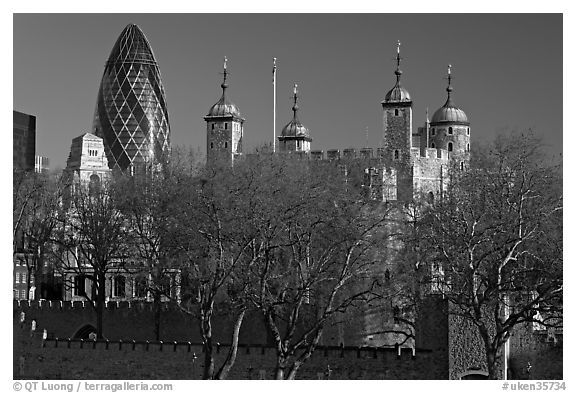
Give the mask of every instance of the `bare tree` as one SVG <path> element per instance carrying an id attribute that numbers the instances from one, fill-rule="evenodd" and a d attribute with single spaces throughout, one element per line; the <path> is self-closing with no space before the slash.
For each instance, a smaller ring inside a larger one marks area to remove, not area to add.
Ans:
<path id="1" fill-rule="evenodd" d="M 22 242 L 22 252 L 15 254 L 22 264 L 26 266 L 27 270 L 26 280 L 27 298 L 29 298 L 32 280 L 38 270 L 42 267 L 56 223 L 62 188 L 59 179 L 45 174 L 30 173 L 26 180 L 27 184 L 17 188 L 19 195 L 25 189 L 25 197 L 20 196 L 15 198 L 15 202 L 20 201 L 23 205 L 18 210 L 18 232 Z"/>
<path id="2" fill-rule="evenodd" d="M 176 186 L 179 179 L 174 173 L 161 173 L 144 174 L 138 177 L 124 176 L 117 180 L 117 186 L 122 190 L 119 194 L 119 208 L 126 219 L 126 238 L 130 253 L 130 259 L 124 265 L 124 269 L 134 278 L 135 296 L 141 298 L 152 298 L 154 305 L 154 334 L 156 341 L 161 339 L 161 301 L 166 300 L 177 300 L 180 273 L 175 263 L 174 247 L 172 247 L 173 225 L 181 206 Z"/>
<path id="3" fill-rule="evenodd" d="M 197 319 L 204 348 L 204 379 L 225 379 L 235 361 L 240 328 L 247 308 L 239 295 L 242 290 L 238 287 L 239 281 L 235 280 L 237 267 L 244 260 L 251 235 L 244 231 L 243 209 L 249 201 L 248 195 L 252 190 L 245 177 L 239 176 L 238 166 L 233 170 L 228 166 L 218 167 L 211 166 L 200 172 L 190 174 L 187 182 L 179 182 L 183 188 L 180 199 L 183 203 L 179 212 L 174 229 L 173 244 L 179 254 L 179 262 L 183 274 L 181 310 Z M 234 318 L 230 350 L 224 361 L 217 370 L 214 359 L 215 345 L 213 334 L 213 318 L 216 311 L 234 314 Z"/>
<path id="4" fill-rule="evenodd" d="M 382 241 L 382 231 L 388 212 L 387 207 L 366 200 L 360 187 L 350 187 L 340 168 L 330 163 L 315 163 L 293 159 L 276 161 L 276 165 L 267 166 L 260 162 L 252 168 L 262 185 L 254 204 L 252 221 L 246 221 L 258 228 L 256 236 L 249 246 L 250 259 L 241 267 L 248 286 L 246 292 L 250 304 L 263 314 L 267 328 L 274 342 L 277 358 L 275 372 L 275 379 L 294 379 L 301 366 L 309 359 L 319 342 L 325 327 L 334 320 L 336 314 L 344 313 L 357 304 L 368 302 L 373 298 L 374 286 L 370 272 L 372 265 L 371 253 Z"/>
<path id="5" fill-rule="evenodd" d="M 57 259 L 57 267 L 67 278 L 65 285 L 74 290 L 76 295 L 85 297 L 96 312 L 96 332 L 98 338 L 103 338 L 103 312 L 106 299 L 106 279 L 113 273 L 120 272 L 127 258 L 126 241 L 126 220 L 119 210 L 117 204 L 116 190 L 112 181 L 99 187 L 78 182 L 72 183 L 65 202 L 58 218 L 58 226 L 52 239 L 55 245 L 54 254 Z M 86 286 L 86 282 L 90 282 L 90 290 Z"/>
<path id="6" fill-rule="evenodd" d="M 484 346 L 487 368 L 491 379 L 498 379 L 502 348 L 517 325 L 530 322 L 546 326 L 561 326 L 563 282 L 562 277 L 562 193 L 561 170 L 559 166 L 545 163 L 545 158 L 540 152 L 542 143 L 530 134 L 498 138 L 489 149 L 480 150 L 474 158 L 470 170 L 465 172 L 453 171 L 448 192 L 428 210 L 419 235 L 423 249 L 433 256 L 427 260 L 428 267 L 435 271 L 436 280 L 441 279 L 439 287 L 452 305 L 452 312 L 476 325 Z"/>

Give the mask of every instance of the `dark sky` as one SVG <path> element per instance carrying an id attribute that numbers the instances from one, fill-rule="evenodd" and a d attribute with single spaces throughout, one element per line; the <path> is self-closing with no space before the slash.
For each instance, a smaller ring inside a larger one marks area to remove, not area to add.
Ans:
<path id="1" fill-rule="evenodd" d="M 313 149 L 363 147 L 366 143 L 366 126 L 369 131 L 369 146 L 378 147 L 382 133 L 381 101 L 394 82 L 396 40 L 401 40 L 403 83 L 414 101 L 413 126 L 418 128 L 424 121 L 427 106 L 431 116 L 446 100 L 446 64 L 452 64 L 454 102 L 466 112 L 471 123 L 472 142 L 488 140 L 502 130 L 532 128 L 544 137 L 554 153 L 562 150 L 562 71 L 563 19 L 561 14 L 114 14 L 15 14 L 13 20 L 13 109 L 37 115 L 37 154 L 50 157 L 52 168 L 65 166 L 72 138 L 90 130 L 99 85 L 107 58 L 119 34 L 128 23 L 137 23 L 148 38 L 160 67 L 170 116 L 172 146 L 185 145 L 205 150 L 205 125 L 203 117 L 220 96 L 222 57 L 228 56 L 229 96 L 245 118 L 245 152 L 272 140 L 272 58 L 277 57 L 277 131 L 291 119 L 291 90 L 293 82 L 298 82 L 301 95 L 299 118 L 311 131 Z"/>

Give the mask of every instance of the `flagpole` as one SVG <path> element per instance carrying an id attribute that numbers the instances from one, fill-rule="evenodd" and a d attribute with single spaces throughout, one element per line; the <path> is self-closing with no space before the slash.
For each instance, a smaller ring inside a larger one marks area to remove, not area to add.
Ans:
<path id="1" fill-rule="evenodd" d="M 276 59 L 274 56 L 273 61 L 273 151 L 275 154 L 276 150 Z"/>

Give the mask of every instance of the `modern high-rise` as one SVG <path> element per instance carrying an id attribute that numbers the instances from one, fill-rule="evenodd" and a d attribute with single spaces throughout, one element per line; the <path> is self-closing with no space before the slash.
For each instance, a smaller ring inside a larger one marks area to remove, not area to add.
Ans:
<path id="1" fill-rule="evenodd" d="M 170 127 L 164 89 L 161 79 L 159 68 L 148 40 L 137 25 L 129 24 L 119 36 L 106 63 L 98 95 L 93 124 L 94 135 L 103 138 L 106 156 L 111 169 L 119 168 L 124 171 L 139 171 L 166 161 L 170 153 Z"/>
<path id="2" fill-rule="evenodd" d="M 33 171 L 35 166 L 35 153 L 36 131 L 36 117 L 31 115 L 16 111 L 13 111 L 13 165 L 14 169 L 29 171 Z"/>
<path id="3" fill-rule="evenodd" d="M 35 166 L 34 168 L 36 173 L 47 173 L 49 170 L 49 158 L 47 157 L 36 155 L 35 158 Z"/>

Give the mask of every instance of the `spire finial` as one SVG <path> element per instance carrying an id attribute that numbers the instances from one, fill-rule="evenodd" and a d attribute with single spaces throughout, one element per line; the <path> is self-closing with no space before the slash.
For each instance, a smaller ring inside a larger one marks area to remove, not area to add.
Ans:
<path id="1" fill-rule="evenodd" d="M 223 72 L 223 82 L 221 85 L 221 86 L 223 90 L 223 95 L 225 92 L 225 90 L 228 86 L 226 82 L 227 82 L 227 73 L 228 75 L 227 68 L 227 58 L 225 55 L 224 59 Z"/>
<path id="2" fill-rule="evenodd" d="M 395 73 L 397 77 L 397 83 L 398 85 L 400 81 L 400 77 L 402 73 L 402 72 L 400 69 L 400 63 L 401 59 L 400 54 L 400 47 L 401 43 L 398 39 L 397 44 L 397 57 L 396 59 L 397 63 L 397 67 L 395 71 Z"/>
<path id="3" fill-rule="evenodd" d="M 298 94 L 298 87 L 297 83 L 294 83 L 293 94 L 294 104 L 292 109 L 293 109 L 294 114 L 294 118 L 296 118 L 296 114 L 298 110 L 299 109 L 297 104 Z"/>
<path id="4" fill-rule="evenodd" d="M 429 109 L 430 108 L 426 107 L 426 123 L 429 123 L 430 122 L 429 117 Z"/>
<path id="5" fill-rule="evenodd" d="M 446 90 L 448 93 L 448 99 L 450 99 L 450 95 L 452 90 L 451 83 L 452 76 L 451 75 L 451 71 L 452 65 L 450 64 L 448 64 L 448 74 L 447 78 L 448 82 L 448 86 L 447 86 Z"/>

